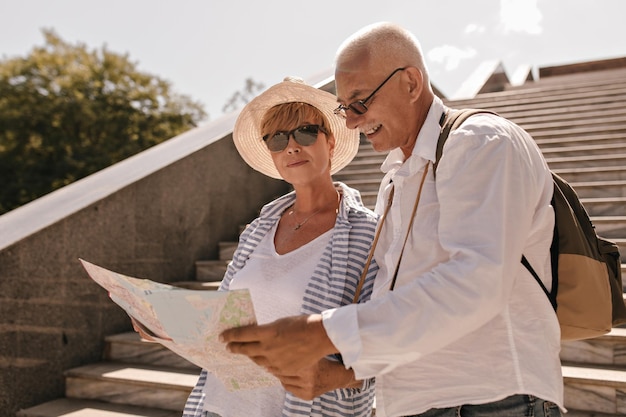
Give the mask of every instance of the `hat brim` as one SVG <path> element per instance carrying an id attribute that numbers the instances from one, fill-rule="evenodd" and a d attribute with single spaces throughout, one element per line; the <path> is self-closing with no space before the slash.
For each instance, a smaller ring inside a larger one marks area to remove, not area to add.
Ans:
<path id="1" fill-rule="evenodd" d="M 346 127 L 345 120 L 333 112 L 337 105 L 336 98 L 333 94 L 302 83 L 289 80 L 274 85 L 248 103 L 242 110 L 234 126 L 233 135 L 234 144 L 244 161 L 252 168 L 272 178 L 283 179 L 276 168 L 270 153 L 262 138 L 261 123 L 266 112 L 275 105 L 293 102 L 300 102 L 310 104 L 319 110 L 325 117 L 335 138 L 335 148 L 331 160 L 331 175 L 339 171 L 351 162 L 359 149 L 359 134 L 357 129 L 350 129 Z"/>

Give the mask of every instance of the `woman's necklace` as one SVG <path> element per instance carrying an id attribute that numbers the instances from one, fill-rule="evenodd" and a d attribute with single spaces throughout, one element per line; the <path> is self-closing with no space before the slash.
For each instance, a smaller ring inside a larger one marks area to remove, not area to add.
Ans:
<path id="1" fill-rule="evenodd" d="M 296 224 L 294 228 L 292 229 L 295 231 L 299 230 L 308 220 L 325 208 L 329 206 L 328 205 L 320 208 L 311 214 L 302 221 L 298 222 L 295 216 L 295 212 L 293 208 L 288 212 L 288 216 L 293 216 L 293 218 Z M 338 205 L 340 199 L 340 195 L 338 191 L 336 191 L 337 195 L 337 203 Z M 336 212 L 339 211 L 337 207 Z"/>

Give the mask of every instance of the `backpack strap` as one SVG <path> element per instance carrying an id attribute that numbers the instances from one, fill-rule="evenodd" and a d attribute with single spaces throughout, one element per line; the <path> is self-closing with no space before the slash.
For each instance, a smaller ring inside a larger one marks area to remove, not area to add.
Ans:
<path id="1" fill-rule="evenodd" d="M 556 253 L 551 249 L 552 263 L 553 267 L 552 276 L 552 292 L 548 291 L 538 275 L 530 264 L 526 257 L 523 254 L 521 262 L 531 274 L 540 286 L 548 298 L 552 306 L 555 311 L 557 310 L 557 301 L 556 297 L 558 282 L 557 277 L 559 273 L 554 271 L 556 263 L 558 263 L 558 255 L 556 260 L 554 254 Z M 555 232 L 555 236 L 557 235 Z"/>
<path id="2" fill-rule="evenodd" d="M 436 170 L 439 162 L 443 154 L 443 147 L 451 131 L 455 130 L 470 117 L 476 114 L 483 113 L 487 113 L 497 115 L 495 112 L 482 109 L 473 109 L 447 109 L 442 115 L 439 122 L 441 129 L 437 143 L 433 174 L 436 176 Z"/>

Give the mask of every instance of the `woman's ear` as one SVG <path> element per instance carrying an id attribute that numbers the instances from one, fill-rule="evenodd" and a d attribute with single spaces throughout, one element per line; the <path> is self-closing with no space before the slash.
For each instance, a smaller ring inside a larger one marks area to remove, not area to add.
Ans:
<path id="1" fill-rule="evenodd" d="M 329 155 L 332 159 L 332 157 L 334 153 L 335 143 L 335 139 L 334 134 L 329 134 L 325 136 L 327 136 L 327 140 L 329 149 Z"/>

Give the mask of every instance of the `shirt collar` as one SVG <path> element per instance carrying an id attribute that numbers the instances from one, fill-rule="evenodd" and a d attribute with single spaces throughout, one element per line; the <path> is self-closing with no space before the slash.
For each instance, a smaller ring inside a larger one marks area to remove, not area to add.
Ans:
<path id="1" fill-rule="evenodd" d="M 436 147 L 441 128 L 439 122 L 442 114 L 445 110 L 445 106 L 440 98 L 435 96 L 429 110 L 425 121 L 418 134 L 411 156 L 408 160 L 426 160 L 434 162 L 436 158 Z M 397 148 L 390 151 L 382 165 L 381 170 L 386 173 L 395 167 L 401 166 L 404 162 L 404 155 L 401 149 Z M 423 162 L 417 168 L 421 169 Z"/>
<path id="2" fill-rule="evenodd" d="M 360 194 L 357 190 L 352 188 L 341 182 L 336 181 L 333 183 L 342 196 L 338 214 L 338 218 L 347 223 L 349 215 L 348 212 L 351 210 L 362 210 L 364 207 Z M 277 221 L 285 210 L 295 203 L 296 195 L 294 190 L 268 203 L 261 208 L 259 217 L 273 221 Z"/>

